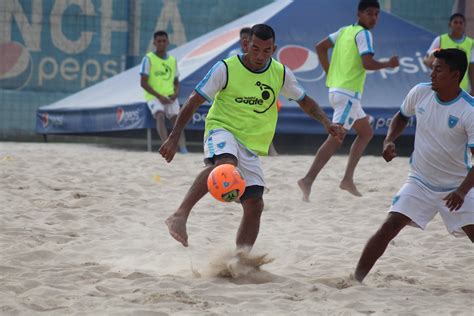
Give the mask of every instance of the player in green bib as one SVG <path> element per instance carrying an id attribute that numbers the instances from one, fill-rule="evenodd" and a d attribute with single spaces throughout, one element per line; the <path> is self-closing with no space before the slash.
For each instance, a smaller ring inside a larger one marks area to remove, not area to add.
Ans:
<path id="1" fill-rule="evenodd" d="M 459 49 L 465 52 L 468 60 L 468 68 L 465 73 L 461 82 L 460 87 L 474 96 L 474 40 L 471 38 L 465 35 L 466 20 L 463 14 L 459 13 L 455 13 L 450 17 L 449 24 L 450 32 L 436 37 L 433 41 L 428 50 L 424 59 L 424 64 L 431 68 L 434 60 L 434 52 L 440 49 L 455 48 Z"/>
<path id="2" fill-rule="evenodd" d="M 343 178 L 338 186 L 356 196 L 362 196 L 353 181 L 355 169 L 365 149 L 373 136 L 373 132 L 367 116 L 361 106 L 361 97 L 363 92 L 366 74 L 366 70 L 377 70 L 389 67 L 395 67 L 399 65 L 398 57 L 394 56 L 385 62 L 378 61 L 373 58 L 374 53 L 372 35 L 369 30 L 375 27 L 379 14 L 379 3 L 374 0 L 360 0 L 358 7 L 358 20 L 356 24 L 343 27 L 320 42 L 316 46 L 316 51 L 320 62 L 327 75 L 326 85 L 329 89 L 329 101 L 334 110 L 332 122 L 343 126 L 345 130 L 353 129 L 357 135 L 350 149 L 349 158 Z M 312 185 L 318 174 L 341 145 L 338 141 L 329 135 L 327 139 L 318 150 L 311 166 L 306 175 L 297 182 L 303 194 L 303 201 L 308 202 Z M 330 64 L 328 57 L 328 50 L 333 48 Z"/>
<path id="3" fill-rule="evenodd" d="M 272 55 L 276 49 L 274 31 L 270 26 L 263 24 L 253 25 L 250 33 L 247 53 L 230 57 L 215 64 L 197 86 L 186 101 L 168 138 L 159 150 L 168 163 L 172 160 L 177 150 L 179 137 L 184 127 L 198 107 L 206 101 L 212 104 L 206 118 L 204 142 L 205 163 L 206 167 L 198 175 L 178 208 L 166 221 L 171 236 L 186 247 L 188 243 L 186 225 L 188 217 L 193 207 L 207 192 L 207 178 L 215 166 L 223 164 L 232 164 L 238 167 L 246 182 L 246 189 L 240 200 L 243 210 L 243 215 L 236 239 L 237 248 L 252 247 L 256 240 L 259 231 L 260 219 L 264 207 L 263 196 L 265 184 L 259 156 L 267 154 L 275 132 L 278 115 L 277 99 L 280 94 L 297 101 L 300 107 L 311 117 L 321 122 L 327 131 L 337 139 L 342 139 L 344 131 L 340 126 L 331 123 L 317 103 L 308 96 L 296 80 L 292 72 L 279 62 L 273 59 Z"/>
<path id="4" fill-rule="evenodd" d="M 179 103 L 177 97 L 179 93 L 179 84 L 177 63 L 175 58 L 167 53 L 167 48 L 169 44 L 168 35 L 165 31 L 156 31 L 154 35 L 153 43 L 156 49 L 156 52 L 149 52 L 143 59 L 140 70 L 140 74 L 141 78 L 140 82 L 145 94 L 146 101 L 151 113 L 154 117 L 156 121 L 156 128 L 162 142 L 164 142 L 168 136 L 168 132 L 165 123 L 165 118 L 168 118 L 174 126 L 179 110 Z M 186 153 L 187 151 L 183 132 L 180 141 L 180 153 Z"/>

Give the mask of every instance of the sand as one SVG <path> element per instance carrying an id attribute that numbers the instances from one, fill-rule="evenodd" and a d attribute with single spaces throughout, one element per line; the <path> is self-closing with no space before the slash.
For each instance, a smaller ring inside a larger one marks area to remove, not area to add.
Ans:
<path id="1" fill-rule="evenodd" d="M 164 220 L 174 211 L 202 166 L 202 153 L 178 154 L 170 165 L 157 154 L 89 145 L 0 142 L 0 315 L 365 315 L 474 315 L 474 248 L 467 238 L 455 238 L 448 234 L 439 216 L 432 221 L 425 232 L 408 227 L 393 241 L 362 285 L 350 279 L 365 242 L 384 219 L 392 198 L 406 179 L 408 159 L 399 157 L 387 165 L 380 157 L 364 156 L 356 172 L 356 181 L 363 197 L 355 197 L 337 188 L 348 156 L 336 156 L 328 164 L 313 187 L 310 204 L 303 202 L 296 181 L 307 171 L 313 156 L 282 156 L 261 158 L 270 191 L 266 194 L 260 234 L 250 255 L 235 253 L 234 239 L 241 215 L 241 206 L 236 203 L 220 203 L 207 195 L 195 207 L 188 221 L 189 248 L 184 248 L 169 236 Z"/>

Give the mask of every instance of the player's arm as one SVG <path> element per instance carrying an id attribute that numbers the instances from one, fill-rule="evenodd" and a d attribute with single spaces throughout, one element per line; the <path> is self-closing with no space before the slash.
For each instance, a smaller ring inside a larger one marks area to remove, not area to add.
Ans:
<path id="1" fill-rule="evenodd" d="M 207 100 L 195 91 L 194 90 L 184 104 L 179 113 L 175 124 L 168 138 L 162 145 L 159 150 L 160 154 L 169 162 L 173 159 L 178 147 L 178 142 L 181 134 L 188 121 L 190 120 L 193 114 L 198 108 L 198 107 Z"/>
<path id="2" fill-rule="evenodd" d="M 474 186 L 474 168 L 471 168 L 466 177 L 459 187 L 455 191 L 450 193 L 442 199 L 446 201 L 446 205 L 450 211 L 456 211 L 460 209 L 463 204 L 464 199 L 467 194 Z M 473 155 L 474 155 L 474 148 L 470 148 Z"/>
<path id="3" fill-rule="evenodd" d="M 434 59 L 435 59 L 433 53 L 427 53 L 423 59 L 423 61 L 424 65 L 431 69 L 433 65 Z"/>
<path id="4" fill-rule="evenodd" d="M 470 84 L 470 93 L 473 97 L 474 95 L 474 63 L 470 62 L 468 66 L 468 72 Z"/>
<path id="5" fill-rule="evenodd" d="M 162 104 L 166 104 L 169 103 L 169 98 L 161 95 L 157 92 L 149 85 L 148 80 L 149 76 L 145 74 L 141 74 L 141 78 L 140 83 L 142 88 L 149 93 L 155 96 Z"/>
<path id="6" fill-rule="evenodd" d="M 177 61 L 176 63 L 176 72 L 173 84 L 174 86 L 174 94 L 169 98 L 173 101 L 179 96 L 180 88 L 179 75 L 179 71 Z"/>
<path id="7" fill-rule="evenodd" d="M 193 114 L 201 104 L 207 101 L 211 103 L 215 96 L 227 83 L 227 69 L 225 65 L 221 60 L 213 66 L 202 80 L 198 84 L 186 101 L 180 111 L 174 126 L 168 138 L 159 149 L 160 154 L 169 162 L 173 159 L 178 147 L 178 142 L 181 134 L 188 121 L 190 120 Z"/>
<path id="8" fill-rule="evenodd" d="M 328 118 L 325 113 L 317 103 L 314 99 L 306 95 L 301 99 L 301 100 L 297 101 L 299 105 L 304 111 L 306 113 L 312 118 L 321 122 L 324 127 L 328 133 L 332 135 L 341 142 L 344 138 L 345 134 L 343 127 L 337 124 L 333 124 Z"/>
<path id="9" fill-rule="evenodd" d="M 361 56 L 362 60 L 363 67 L 367 70 L 377 70 L 385 68 L 394 68 L 399 66 L 399 60 L 397 56 L 393 56 L 387 61 L 379 61 L 375 59 L 374 58 L 372 54 L 365 54 Z"/>
<path id="10" fill-rule="evenodd" d="M 429 48 L 423 59 L 423 63 L 426 64 L 424 65 L 431 69 L 435 58 L 434 57 L 433 53 L 438 50 L 440 49 L 440 38 L 439 36 L 434 39 Z"/>
<path id="11" fill-rule="evenodd" d="M 408 123 L 409 118 L 402 115 L 399 110 L 394 116 L 391 122 L 386 136 L 383 143 L 383 152 L 382 154 L 384 159 L 388 162 L 392 160 L 392 159 L 396 157 L 395 143 L 394 143 L 396 139 L 400 136 L 406 127 Z"/>
<path id="12" fill-rule="evenodd" d="M 373 42 L 372 33 L 368 30 L 364 30 L 357 33 L 355 39 L 358 51 L 361 58 L 363 67 L 367 70 L 377 70 L 385 68 L 394 68 L 399 66 L 399 60 L 397 56 L 393 56 L 387 61 L 380 61 L 375 59 L 374 56 L 375 52 L 373 48 L 374 47 Z"/>
<path id="13" fill-rule="evenodd" d="M 145 74 L 141 74 L 141 78 L 140 83 L 142 88 L 149 93 L 159 98 L 160 95 L 149 85 L 148 80 L 149 76 Z"/>
<path id="14" fill-rule="evenodd" d="M 178 77 L 175 77 L 173 84 L 174 84 L 174 91 L 175 91 L 173 95 L 169 97 L 171 98 L 170 99 L 174 101 L 177 97 L 179 95 L 180 87 L 180 83 Z"/>
<path id="15" fill-rule="evenodd" d="M 328 51 L 334 46 L 332 42 L 329 37 L 328 37 L 317 43 L 315 47 L 317 55 L 321 65 L 323 68 L 326 74 L 328 73 L 329 69 L 329 62 Z"/>

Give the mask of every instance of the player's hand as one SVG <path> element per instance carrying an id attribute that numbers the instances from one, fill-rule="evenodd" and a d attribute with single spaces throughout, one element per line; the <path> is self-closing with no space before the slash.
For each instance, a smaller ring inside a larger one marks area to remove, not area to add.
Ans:
<path id="1" fill-rule="evenodd" d="M 445 205 L 446 205 L 451 212 L 456 211 L 460 209 L 464 202 L 464 198 L 466 194 L 457 190 L 455 191 L 450 193 L 442 199 L 446 201 Z"/>
<path id="2" fill-rule="evenodd" d="M 159 149 L 159 152 L 162 156 L 168 163 L 171 162 L 177 152 L 178 146 L 179 134 L 177 138 L 171 135 L 173 134 L 170 134 L 170 135 L 161 146 Z"/>
<path id="3" fill-rule="evenodd" d="M 382 155 L 386 162 L 389 162 L 398 155 L 396 153 L 395 145 L 392 141 L 384 141 L 383 146 L 383 150 Z"/>
<path id="4" fill-rule="evenodd" d="M 171 103 L 171 100 L 167 97 L 163 96 L 159 95 L 161 96 L 158 96 L 159 101 L 164 105 Z"/>
<path id="5" fill-rule="evenodd" d="M 342 143 L 346 134 L 346 132 L 344 128 L 341 125 L 332 123 L 327 126 L 327 132 L 333 136 L 334 136 L 336 140 L 340 143 Z"/>
<path id="6" fill-rule="evenodd" d="M 169 100 L 173 102 L 176 100 L 177 96 L 177 94 L 172 94 L 174 95 L 171 95 L 167 98 L 171 99 Z"/>
<path id="7" fill-rule="evenodd" d="M 389 67 L 394 68 L 399 66 L 399 60 L 398 56 L 393 56 L 389 59 L 388 63 Z"/>

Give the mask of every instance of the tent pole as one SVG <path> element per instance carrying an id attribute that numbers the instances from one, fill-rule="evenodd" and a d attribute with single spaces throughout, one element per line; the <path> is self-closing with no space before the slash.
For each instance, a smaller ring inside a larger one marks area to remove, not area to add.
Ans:
<path id="1" fill-rule="evenodd" d="M 147 151 L 150 152 L 152 151 L 152 133 L 150 128 L 147 128 Z"/>

